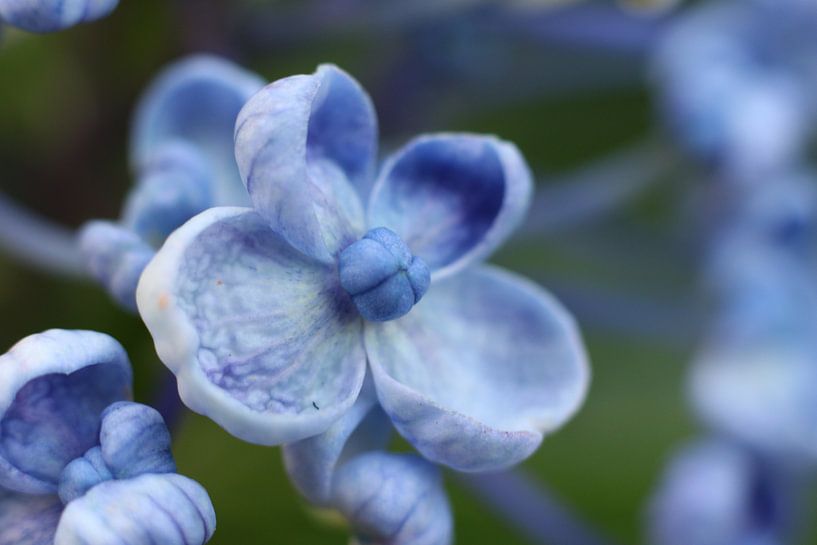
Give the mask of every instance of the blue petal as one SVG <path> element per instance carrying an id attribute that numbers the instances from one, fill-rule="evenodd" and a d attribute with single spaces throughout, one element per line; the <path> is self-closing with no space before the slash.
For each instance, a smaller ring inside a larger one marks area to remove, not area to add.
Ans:
<path id="1" fill-rule="evenodd" d="M 118 0 L 0 0 L 0 19 L 16 27 L 33 32 L 48 32 L 60 30 L 80 23 L 89 22 L 106 16 L 111 13 L 118 4 Z"/>
<path id="2" fill-rule="evenodd" d="M 464 471 L 487 471 L 508 467 L 528 457 L 538 446 L 546 433 L 553 431 L 571 417 L 583 402 L 589 381 L 589 371 L 583 346 L 572 318 L 546 291 L 521 278 L 495 268 L 482 267 L 468 270 L 441 283 L 433 284 L 424 299 L 405 317 L 388 323 L 365 323 L 365 344 L 381 404 L 399 432 L 428 459 Z"/>
<path id="3" fill-rule="evenodd" d="M 362 542 L 373 545 L 447 545 L 452 543 L 453 535 L 451 510 L 443 488 L 439 471 L 433 465 L 413 455 L 399 455 L 380 452 L 372 452 L 357 456 L 346 463 L 338 470 L 332 502 L 348 520 Z"/>
<path id="4" fill-rule="evenodd" d="M 275 231 L 304 253 L 324 261 L 330 261 L 340 250 L 360 237 L 364 229 L 363 213 L 358 191 L 364 192 L 375 157 L 377 132 L 373 108 L 366 94 L 352 78 L 334 66 L 320 66 L 315 74 L 288 77 L 269 85 L 251 99 L 242 110 L 236 123 L 236 159 L 255 208 L 265 217 Z"/>
<path id="5" fill-rule="evenodd" d="M 209 171 L 213 174 L 215 203 L 219 205 L 246 205 L 249 200 L 238 173 L 233 150 L 233 131 L 237 115 L 246 101 L 264 85 L 264 81 L 258 76 L 239 67 L 226 60 L 214 56 L 198 55 L 178 61 L 163 71 L 146 92 L 141 100 L 135 115 L 131 149 L 132 161 L 137 171 L 169 142 L 182 140 L 199 148 L 200 152 L 211 161 Z"/>
<path id="6" fill-rule="evenodd" d="M 385 447 L 391 434 L 391 424 L 378 406 L 373 384 L 368 378 L 355 405 L 323 434 L 283 446 L 283 458 L 287 473 L 299 492 L 313 504 L 327 506 L 331 498 L 332 484 L 336 469 L 345 461 L 364 451 Z"/>
<path id="7" fill-rule="evenodd" d="M 139 175 L 139 183 L 129 194 L 123 215 L 123 224 L 155 247 L 160 246 L 171 232 L 195 215 L 214 205 L 212 176 L 208 170 L 208 161 L 198 148 L 182 141 L 168 143 L 160 149 L 147 161 Z"/>
<path id="8" fill-rule="evenodd" d="M 188 407 L 215 420 L 229 432 L 247 441 L 269 445 L 292 442 L 323 432 L 353 405 L 364 381 L 366 360 L 361 338 L 361 322 L 349 298 L 338 284 L 337 271 L 296 251 L 270 229 L 262 217 L 251 210 L 239 208 L 213 208 L 195 217 L 172 235 L 143 274 L 137 293 L 140 314 L 153 336 L 160 359 L 177 375 L 180 395 Z"/>
<path id="9" fill-rule="evenodd" d="M 0 545 L 52 545 L 55 531 L 63 509 L 62 502 L 55 496 L 33 496 L 8 492 L 0 489 Z"/>
<path id="10" fill-rule="evenodd" d="M 88 449 L 97 444 L 101 413 L 110 403 L 128 398 L 131 382 L 130 364 L 122 347 L 110 336 L 88 331 L 51 330 L 22 339 L 7 353 L 0 357 L 0 486 L 26 493 L 55 493 L 61 472 L 68 462 L 83 455 Z"/>
<path id="11" fill-rule="evenodd" d="M 103 221 L 91 221 L 83 226 L 79 235 L 80 250 L 91 275 L 106 288 L 111 297 L 126 309 L 136 311 L 135 293 L 139 279 L 144 269 L 154 254 L 154 250 L 137 235 L 131 231 L 111 222 Z"/>
<path id="12" fill-rule="evenodd" d="M 107 466 L 116 479 L 125 479 L 148 473 L 170 473 L 176 471 L 176 466 L 170 450 L 171 440 L 170 434 L 161 415 L 153 408 L 133 402 L 119 402 L 111 405 L 103 412 L 100 434 L 101 452 Z"/>
<path id="13" fill-rule="evenodd" d="M 517 226 L 527 210 L 532 189 L 531 175 L 524 159 L 514 145 L 489 136 L 462 134 L 440 134 L 420 137 L 412 141 L 387 162 L 373 190 L 368 211 L 368 227 L 386 227 L 396 232 L 414 254 L 422 258 L 432 271 L 432 278 L 441 278 L 485 258 L 502 243 Z"/>
<path id="14" fill-rule="evenodd" d="M 215 530 L 216 522 L 214 510 L 206 491 L 196 482 L 176 474 L 153 475 L 149 474 L 122 481 L 110 481 L 97 485 L 81 497 L 68 504 L 57 529 L 54 545 L 71 545 L 79 543 L 86 545 L 201 545 L 211 538 Z"/>
<path id="15" fill-rule="evenodd" d="M 101 448 L 97 446 L 90 449 L 81 457 L 75 459 L 66 466 L 61 475 L 58 490 L 58 494 L 62 502 L 66 504 L 83 495 L 89 490 L 100 483 L 114 479 L 103 457 Z"/>

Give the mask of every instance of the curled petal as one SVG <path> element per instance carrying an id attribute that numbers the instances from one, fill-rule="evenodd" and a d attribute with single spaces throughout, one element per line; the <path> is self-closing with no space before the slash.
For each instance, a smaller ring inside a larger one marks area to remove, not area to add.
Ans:
<path id="1" fill-rule="evenodd" d="M 333 503 L 349 521 L 362 543 L 374 545 L 449 545 L 452 541 L 452 520 L 450 507 L 443 488 L 440 474 L 436 467 L 421 458 L 411 455 L 399 455 L 380 452 L 370 452 L 356 457 L 343 464 L 338 471 L 334 484 Z"/>
<path id="2" fill-rule="evenodd" d="M 385 447 L 391 433 L 391 424 L 378 405 L 373 385 L 368 379 L 355 405 L 325 432 L 319 435 L 283 446 L 283 459 L 288 474 L 293 483 L 302 495 L 315 505 L 327 506 L 331 499 L 332 482 L 337 468 L 345 461 L 362 452 Z"/>
<path id="3" fill-rule="evenodd" d="M 60 30 L 74 25 L 99 19 L 106 16 L 112 12 L 118 4 L 118 0 L 0 0 L 0 19 L 16 27 L 33 32 L 50 32 Z"/>
<path id="4" fill-rule="evenodd" d="M 154 250 L 137 235 L 131 231 L 111 222 L 103 221 L 91 221 L 84 225 L 79 235 L 80 250 L 91 275 L 104 286 L 112 298 L 128 310 L 136 310 L 135 294 L 140 275 L 154 254 Z"/>
<path id="5" fill-rule="evenodd" d="M 212 173 L 214 203 L 221 205 L 243 205 L 249 202 L 237 170 L 233 149 L 233 130 L 237 115 L 246 101 L 265 84 L 260 77 L 218 57 L 203 55 L 197 55 L 178 61 L 163 71 L 144 94 L 137 109 L 131 139 L 131 152 L 133 165 L 139 170 L 170 142 L 183 141 L 196 147 L 209 161 L 208 171 Z"/>
<path id="6" fill-rule="evenodd" d="M 365 342 L 379 399 L 398 431 L 428 459 L 464 471 L 489 471 L 510 466 L 528 457 L 539 445 L 545 434 L 556 429 L 573 415 L 583 401 L 589 383 L 589 371 L 582 343 L 572 318 L 546 291 L 521 278 L 495 268 L 479 267 L 432 286 L 425 298 L 405 317 L 388 323 L 365 323 Z"/>
<path id="7" fill-rule="evenodd" d="M 74 545 L 78 543 L 92 545 L 203 545 L 213 536 L 216 524 L 215 514 L 207 492 L 196 482 L 177 474 L 147 475 L 121 481 L 110 481 L 97 485 L 82 496 L 67 505 L 56 532 L 54 545 Z"/>
<path id="8" fill-rule="evenodd" d="M 443 134 L 420 137 L 412 141 L 387 162 L 372 192 L 368 213 L 369 227 L 386 227 L 396 232 L 414 254 L 422 258 L 432 271 L 432 278 L 439 279 L 485 258 L 502 243 L 517 226 L 526 212 L 532 190 L 531 175 L 523 157 L 514 145 L 489 136 L 462 134 Z"/>
<path id="9" fill-rule="evenodd" d="M 100 436 L 101 452 L 107 466 L 117 479 L 125 479 L 148 473 L 170 473 L 176 471 L 176 466 L 170 450 L 171 440 L 170 434 L 161 415 L 153 408 L 133 402 L 119 402 L 113 404 L 106 409 L 102 416 Z"/>
<path id="10" fill-rule="evenodd" d="M 306 254 L 327 262 L 339 251 L 362 235 L 364 228 L 363 210 L 356 187 L 363 193 L 375 160 L 377 131 L 373 108 L 367 95 L 351 77 L 334 66 L 324 64 L 314 74 L 288 77 L 270 84 L 252 98 L 242 110 L 236 123 L 235 138 L 235 154 L 242 177 L 255 207 L 281 236 Z"/>
<path id="11" fill-rule="evenodd" d="M 61 474 L 58 492 L 60 498 L 65 505 L 83 495 L 94 486 L 114 478 L 103 457 L 101 448 L 97 446 L 92 448 L 81 457 L 74 460 L 67 465 Z"/>
<path id="12" fill-rule="evenodd" d="M 0 545 L 52 545 L 56 529 L 64 506 L 57 497 L 52 495 L 34 496 L 9 492 L 0 489 Z"/>
<path id="13" fill-rule="evenodd" d="M 301 254 L 271 230 L 261 216 L 247 208 L 213 208 L 199 215 L 172 234 L 143 274 L 137 293 L 139 311 L 154 339 L 159 357 L 177 376 L 180 394 L 188 408 L 212 418 L 229 432 L 247 441 L 269 445 L 293 442 L 323 432 L 354 404 L 364 381 L 366 360 L 361 339 L 361 320 L 339 284 L 335 270 Z"/>
<path id="14" fill-rule="evenodd" d="M 106 335 L 89 331 L 52 330 L 22 339 L 7 353 L 0 357 L 0 486 L 26 493 L 55 493 L 61 472 L 67 464 L 97 444 L 101 413 L 110 403 L 128 398 L 131 382 L 131 369 L 126 354 L 118 342 Z"/>

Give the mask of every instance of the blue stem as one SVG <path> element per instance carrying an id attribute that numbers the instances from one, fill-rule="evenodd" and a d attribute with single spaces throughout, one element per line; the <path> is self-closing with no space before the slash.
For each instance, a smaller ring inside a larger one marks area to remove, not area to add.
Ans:
<path id="1" fill-rule="evenodd" d="M 71 231 L 53 223 L 16 203 L 8 197 L 0 193 L 0 249 L 8 255 L 26 264 L 46 272 L 67 276 L 78 277 L 85 276 L 85 270 L 80 256 L 75 234 Z"/>

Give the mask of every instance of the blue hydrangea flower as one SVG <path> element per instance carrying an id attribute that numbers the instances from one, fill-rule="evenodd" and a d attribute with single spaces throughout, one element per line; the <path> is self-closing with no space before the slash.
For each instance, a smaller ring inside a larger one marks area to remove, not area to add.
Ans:
<path id="1" fill-rule="evenodd" d="M 170 449 L 170 436 L 161 416 L 152 408 L 125 400 L 130 394 L 131 368 L 123 348 L 113 339 L 97 332 L 53 330 L 25 338 L 0 358 L 0 545 L 72 545 L 79 543 L 98 545 L 204 544 L 215 531 L 215 515 L 207 492 L 197 483 L 178 474 Z"/>
<path id="2" fill-rule="evenodd" d="M 248 205 L 249 200 L 240 178 L 233 153 L 233 127 L 242 105 L 265 84 L 259 77 L 217 57 L 199 55 L 184 59 L 168 67 L 150 86 L 137 107 L 131 139 L 130 157 L 138 182 L 129 195 L 120 222 L 92 221 L 85 225 L 80 235 L 80 246 L 90 272 L 122 306 L 135 311 L 135 288 L 144 267 L 171 232 L 199 212 L 216 205 Z"/>
<path id="3" fill-rule="evenodd" d="M 0 21 L 28 31 L 41 33 L 61 30 L 82 23 L 93 21 L 109 15 L 118 6 L 118 0 L 0 0 Z"/>
<path id="4" fill-rule="evenodd" d="M 379 403 L 398 431 L 429 460 L 470 472 L 503 468 L 527 458 L 548 434 L 569 419 L 584 399 L 589 373 L 584 350 L 572 318 L 548 293 L 524 278 L 480 263 L 505 240 L 523 217 L 531 192 L 531 174 L 516 147 L 491 136 L 446 134 L 418 137 L 386 161 L 375 181 L 377 126 L 371 101 L 356 81 L 334 66 L 321 66 L 315 74 L 287 77 L 264 88 L 245 105 L 236 122 L 234 153 L 254 208 L 215 207 L 195 217 L 171 235 L 144 272 L 137 291 L 138 310 L 153 336 L 160 359 L 176 374 L 183 402 L 246 441 L 269 445 L 290 443 L 323 433 L 355 405 L 369 367 Z"/>

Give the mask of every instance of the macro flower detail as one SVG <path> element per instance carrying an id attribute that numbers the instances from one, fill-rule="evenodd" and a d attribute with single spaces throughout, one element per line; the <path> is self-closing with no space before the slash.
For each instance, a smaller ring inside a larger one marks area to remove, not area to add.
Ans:
<path id="1" fill-rule="evenodd" d="M 131 367 L 121 346 L 109 336 L 89 331 L 52 330 L 23 339 L 0 359 L 0 545 L 69 545 L 83 542 L 90 545 L 129 544 L 133 545 L 206 543 L 215 531 L 215 516 L 207 492 L 195 482 L 176 473 L 176 467 L 170 449 L 170 435 L 160 414 L 150 407 L 128 401 L 131 381 Z"/>
<path id="2" fill-rule="evenodd" d="M 42 33 L 60 30 L 82 23 L 93 21 L 109 15 L 118 5 L 118 0 L 0 0 L 0 21 L 4 22 L 28 31 Z"/>
<path id="3" fill-rule="evenodd" d="M 314 74 L 289 77 L 270 84 L 250 99 L 236 120 L 235 157 L 254 208 L 216 207 L 199 214 L 171 235 L 143 273 L 137 292 L 138 309 L 153 337 L 160 358 L 176 375 L 183 402 L 245 441 L 269 445 L 293 443 L 325 432 L 354 406 L 370 368 L 378 402 L 401 434 L 429 460 L 465 471 L 495 470 L 517 463 L 533 453 L 545 435 L 562 425 L 583 402 L 589 376 L 585 353 L 572 318 L 546 291 L 514 274 L 480 263 L 508 237 L 524 216 L 532 186 L 529 170 L 516 147 L 491 136 L 447 133 L 416 138 L 386 161 L 375 179 L 377 128 L 372 102 L 356 81 L 334 66 L 323 65 Z"/>
<path id="4" fill-rule="evenodd" d="M 198 55 L 176 62 L 159 75 L 142 97 L 135 114 L 131 139 L 130 160 L 138 181 L 128 196 L 120 220 L 116 222 L 95 220 L 84 225 L 79 237 L 80 247 L 89 271 L 122 307 L 135 311 L 135 289 L 144 267 L 171 232 L 195 215 L 213 206 L 228 205 L 246 205 L 249 201 L 241 181 L 233 153 L 233 129 L 236 117 L 244 103 L 264 85 L 259 77 L 217 57 Z"/>

